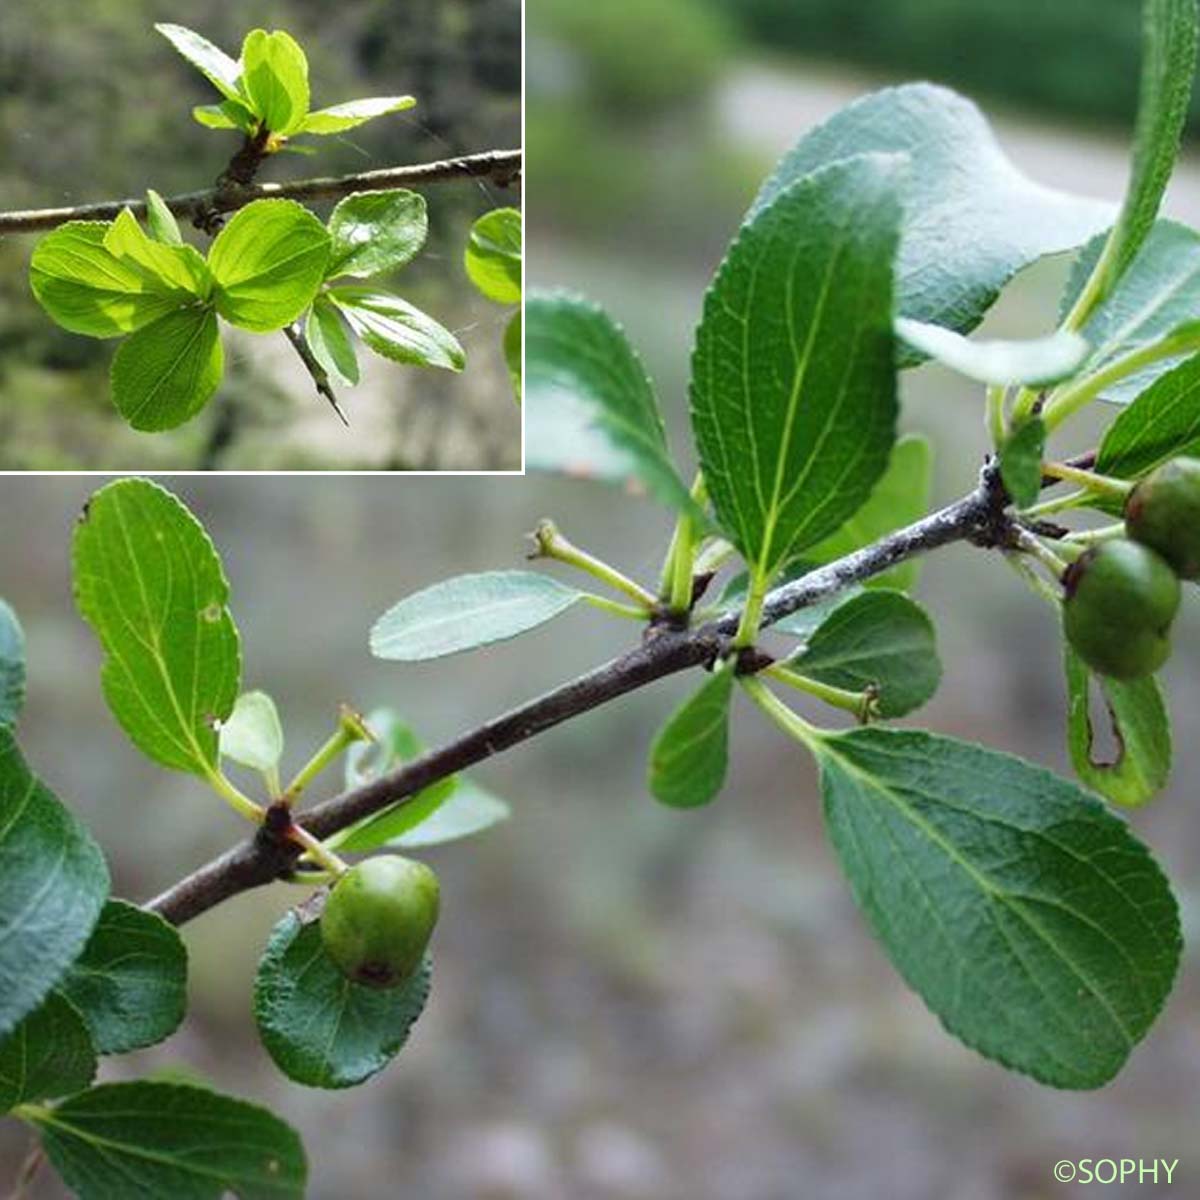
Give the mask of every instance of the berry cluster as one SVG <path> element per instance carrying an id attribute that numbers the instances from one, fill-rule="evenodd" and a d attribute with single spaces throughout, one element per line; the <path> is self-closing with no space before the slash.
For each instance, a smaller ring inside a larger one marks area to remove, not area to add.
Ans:
<path id="1" fill-rule="evenodd" d="M 1064 574 L 1064 629 L 1069 642 L 1084 661 L 1098 673 L 1120 679 L 1133 679 L 1152 673 L 1164 664 L 1170 653 L 1170 630 L 1181 599 L 1180 579 L 1193 580 L 1200 576 L 1200 459 L 1182 457 L 1171 460 L 1141 480 L 1128 495 L 1124 511 L 1126 536 L 1104 541 L 1085 552 Z"/>

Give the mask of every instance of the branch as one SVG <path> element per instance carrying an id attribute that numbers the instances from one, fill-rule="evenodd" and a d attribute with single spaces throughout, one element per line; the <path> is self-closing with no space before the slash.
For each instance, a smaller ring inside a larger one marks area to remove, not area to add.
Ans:
<path id="1" fill-rule="evenodd" d="M 227 180 L 223 186 L 168 197 L 165 202 L 174 214 L 192 220 L 206 211 L 230 212 L 260 198 L 298 198 L 341 197 L 356 191 L 415 186 L 472 178 L 485 178 L 502 187 L 512 184 L 521 174 L 521 150 L 495 150 L 428 163 L 369 171 L 351 175 L 275 183 L 260 183 L 243 186 Z M 126 206 L 138 217 L 145 216 L 145 200 L 131 198 L 72 207 L 0 213 L 0 233 L 24 233 L 49 229 L 73 220 L 114 220 Z"/>
<path id="2" fill-rule="evenodd" d="M 728 613 L 692 631 L 651 624 L 642 644 L 604 665 L 462 735 L 383 776 L 315 806 L 299 819 L 308 832 L 324 839 L 363 818 L 407 799 L 434 783 L 621 696 L 674 673 L 711 663 L 730 651 L 741 614 Z M 886 571 L 907 558 L 960 540 L 987 547 L 1008 545 L 1013 526 L 1005 511 L 1007 500 L 994 466 L 988 465 L 975 492 L 913 524 L 771 592 L 764 603 L 764 625 L 823 600 L 850 585 Z M 146 905 L 178 926 L 240 892 L 272 882 L 292 870 L 300 849 L 260 829 L 256 836 L 209 862 Z"/>

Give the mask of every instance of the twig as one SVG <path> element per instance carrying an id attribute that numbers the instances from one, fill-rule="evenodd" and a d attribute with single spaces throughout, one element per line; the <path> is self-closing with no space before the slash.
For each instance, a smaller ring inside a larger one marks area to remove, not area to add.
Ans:
<path id="1" fill-rule="evenodd" d="M 283 329 L 284 334 L 291 343 L 313 380 L 317 392 L 328 400 L 333 409 L 346 427 L 350 424 L 338 401 L 330 383 L 327 372 L 314 356 L 298 324 L 294 323 Z"/>
<path id="2" fill-rule="evenodd" d="M 381 169 L 350 175 L 274 183 L 239 184 L 235 181 L 220 186 L 166 198 L 165 203 L 174 214 L 192 220 L 211 207 L 218 212 L 230 212 L 261 198 L 298 198 L 341 197 L 356 191 L 416 186 L 470 178 L 489 178 L 498 186 L 509 186 L 521 175 L 521 150 L 494 150 L 416 165 Z M 0 233 L 22 233 L 50 229 L 72 220 L 114 220 L 126 206 L 137 216 L 145 216 L 146 200 L 131 198 L 70 207 L 0 213 Z"/>
<path id="3" fill-rule="evenodd" d="M 732 611 L 696 629 L 680 630 L 664 624 L 651 626 L 642 644 L 602 666 L 464 734 L 385 775 L 317 805 L 299 819 L 311 834 L 323 839 L 365 817 L 404 800 L 436 782 L 532 738 L 546 730 L 666 676 L 716 661 L 730 652 L 740 615 Z M 1006 499 L 993 466 L 987 466 L 975 492 L 907 527 L 769 593 L 763 607 L 765 625 L 812 605 L 850 585 L 890 569 L 904 559 L 959 540 L 990 548 L 1009 544 L 1012 520 L 1003 512 Z M 198 869 L 146 905 L 176 925 L 182 924 L 236 894 L 286 876 L 294 866 L 299 848 L 260 829 L 257 835 Z M 758 661 L 751 655 L 745 662 L 754 670 Z"/>

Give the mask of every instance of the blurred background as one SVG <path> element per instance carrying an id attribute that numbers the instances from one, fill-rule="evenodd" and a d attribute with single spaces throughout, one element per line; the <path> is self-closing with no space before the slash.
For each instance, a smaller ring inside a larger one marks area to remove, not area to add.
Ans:
<path id="1" fill-rule="evenodd" d="M 521 0 L 339 0 L 335 14 L 321 0 L 197 0 L 185 6 L 174 0 L 11 0 L 0 6 L 0 210 L 69 205 L 142 194 L 148 185 L 165 195 L 211 186 L 237 147 L 239 134 L 206 130 L 191 120 L 191 108 L 217 99 L 216 91 L 152 27 L 158 21 L 184 22 L 236 57 L 245 32 L 257 26 L 288 29 L 308 53 L 314 108 L 362 96 L 412 93 L 419 105 L 336 137 L 313 139 L 316 156 L 278 154 L 261 171 L 263 181 L 357 172 L 521 145 Z M 118 469 L 520 470 L 521 421 L 499 348 L 508 312 L 480 297 L 464 275 L 462 256 L 470 223 L 491 208 L 520 203 L 516 190 L 463 180 L 427 186 L 430 239 L 417 260 L 382 282 L 456 332 L 469 357 L 463 374 L 400 366 L 362 350 L 363 381 L 341 398 L 352 425 L 348 431 L 319 395 L 283 335 L 252 335 L 223 325 L 227 370 L 221 390 L 199 417 L 171 433 L 150 435 L 131 430 L 110 403 L 107 372 L 115 344 L 72 335 L 54 325 L 31 297 L 27 278 L 34 235 L 0 238 L 0 470 Z"/>

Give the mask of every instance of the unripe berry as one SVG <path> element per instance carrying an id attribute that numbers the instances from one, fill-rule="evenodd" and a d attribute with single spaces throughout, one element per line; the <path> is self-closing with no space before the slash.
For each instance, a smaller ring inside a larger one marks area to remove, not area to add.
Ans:
<path id="1" fill-rule="evenodd" d="M 1181 457 L 1170 460 L 1142 479 L 1129 495 L 1125 508 L 1126 529 L 1130 537 L 1153 549 L 1169 562 L 1179 576 L 1191 580 L 1200 576 L 1200 458 Z"/>
<path id="2" fill-rule="evenodd" d="M 1169 630 L 1180 601 L 1180 584 L 1170 565 L 1153 550 L 1137 542 L 1115 538 L 1093 547 L 1072 564 L 1065 574 L 1064 629 L 1069 642 L 1084 661 L 1097 672 L 1120 679 L 1131 679 L 1152 673 L 1165 662 L 1170 653 Z"/>
<path id="3" fill-rule="evenodd" d="M 397 855 L 380 855 L 356 864 L 337 880 L 328 898 L 320 922 L 323 946 L 341 971 L 351 980 L 371 987 L 388 988 L 400 986 L 410 978 L 420 965 L 439 913 L 439 882 L 433 871 L 423 864 Z"/>

